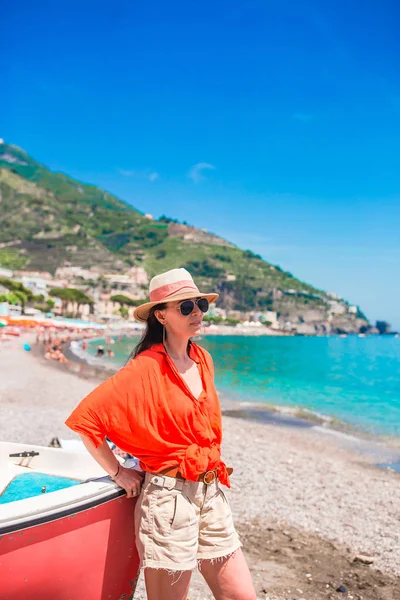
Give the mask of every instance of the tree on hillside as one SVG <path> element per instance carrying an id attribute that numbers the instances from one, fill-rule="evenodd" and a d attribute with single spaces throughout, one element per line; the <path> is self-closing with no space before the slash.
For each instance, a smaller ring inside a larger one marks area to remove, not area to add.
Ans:
<path id="1" fill-rule="evenodd" d="M 176 219 L 168 217 L 167 216 L 163 214 L 158 220 L 161 222 L 167 223 L 178 223 L 180 222 Z"/>
<path id="2" fill-rule="evenodd" d="M 135 300 L 128 297 L 122 294 L 118 294 L 110 297 L 110 300 L 113 302 L 118 303 L 122 306 L 133 306 L 135 307 L 141 304 L 143 302 L 140 300 Z"/>
<path id="3" fill-rule="evenodd" d="M 121 306 L 118 311 L 122 318 L 124 319 L 128 319 L 129 315 L 128 309 L 125 306 Z"/>
<path id="4" fill-rule="evenodd" d="M 0 294 L 0 302 L 7 302 L 12 305 L 20 305 L 22 310 L 21 311 L 22 314 L 24 314 L 24 310 L 26 305 L 26 295 L 21 292 L 11 292 L 7 294 Z"/>
<path id="5" fill-rule="evenodd" d="M 59 298 L 62 302 L 62 306 L 61 311 L 64 316 L 69 302 L 76 305 L 76 309 L 75 314 L 78 315 L 80 306 L 84 305 L 88 305 L 93 306 L 94 302 L 89 296 L 80 290 L 73 288 L 52 288 L 49 293 L 50 296 Z"/>
<path id="6" fill-rule="evenodd" d="M 184 266 L 192 275 L 197 276 L 216 278 L 223 276 L 224 271 L 223 269 L 211 263 L 206 259 L 201 261 L 193 260 L 187 261 Z"/>
<path id="7" fill-rule="evenodd" d="M 50 311 L 55 307 L 55 301 L 49 298 L 50 299 L 47 299 L 45 303 L 46 307 L 47 310 Z"/>
<path id="8" fill-rule="evenodd" d="M 0 294 L 0 302 L 8 302 L 9 304 L 16 305 L 20 304 L 20 300 L 17 295 L 11 292 L 12 293 L 4 294 Z"/>
<path id="9" fill-rule="evenodd" d="M 45 298 L 44 294 L 39 294 L 37 295 L 33 295 L 31 301 L 34 302 L 43 303 L 45 299 Z"/>
<path id="10" fill-rule="evenodd" d="M 88 305 L 92 308 L 94 304 L 94 303 L 93 299 L 88 296 L 87 294 L 80 290 L 72 288 L 73 294 L 73 302 L 75 302 L 77 306 L 77 309 L 76 314 L 79 315 L 79 310 L 80 306 L 84 305 Z"/>
<path id="11" fill-rule="evenodd" d="M 71 301 L 71 290 L 68 288 L 53 288 L 49 291 L 49 295 L 53 297 L 56 297 L 60 299 L 62 303 L 61 310 L 62 315 L 64 315 L 66 311 L 68 303 Z"/>
<path id="12" fill-rule="evenodd" d="M 246 258 L 263 260 L 262 259 L 261 255 L 257 254 L 250 250 L 244 250 L 243 253 Z"/>
<path id="13" fill-rule="evenodd" d="M 25 309 L 27 301 L 27 297 L 26 294 L 20 291 L 14 291 L 14 295 L 18 298 L 18 304 L 22 305 L 21 306 L 21 314 L 24 315 L 25 313 Z"/>
<path id="14" fill-rule="evenodd" d="M 0 285 L 8 289 L 12 292 L 20 292 L 24 294 L 27 300 L 31 301 L 34 295 L 33 295 L 32 291 L 27 288 L 21 283 L 4 277 L 0 277 Z"/>

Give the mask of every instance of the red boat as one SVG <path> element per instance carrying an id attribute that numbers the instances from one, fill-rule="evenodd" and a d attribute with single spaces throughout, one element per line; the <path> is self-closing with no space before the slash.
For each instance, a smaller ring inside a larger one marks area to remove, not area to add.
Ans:
<path id="1" fill-rule="evenodd" d="M 132 599 L 139 571 L 139 561 L 135 545 L 134 522 L 135 499 L 127 499 L 124 491 L 115 484 L 87 452 L 70 452 L 59 449 L 21 444 L 0 442 L 0 600 L 109 600 Z M 136 466 L 134 462 L 124 466 Z"/>

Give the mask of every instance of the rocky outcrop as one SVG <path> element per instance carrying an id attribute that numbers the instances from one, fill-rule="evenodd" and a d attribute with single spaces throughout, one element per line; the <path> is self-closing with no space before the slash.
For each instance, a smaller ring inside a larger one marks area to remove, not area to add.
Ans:
<path id="1" fill-rule="evenodd" d="M 234 245 L 221 238 L 203 229 L 198 229 L 189 225 L 173 222 L 168 223 L 168 235 L 172 237 L 179 237 L 188 242 L 212 244 L 221 246 L 234 247 Z"/>

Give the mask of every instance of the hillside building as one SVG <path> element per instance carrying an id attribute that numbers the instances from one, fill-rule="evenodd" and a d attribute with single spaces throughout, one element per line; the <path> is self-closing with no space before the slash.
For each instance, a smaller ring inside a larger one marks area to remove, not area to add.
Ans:
<path id="1" fill-rule="evenodd" d="M 11 279 L 13 276 L 13 271 L 9 269 L 3 268 L 0 267 L 0 277 L 2 277 Z"/>
<path id="2" fill-rule="evenodd" d="M 38 295 L 42 294 L 45 297 L 47 297 L 47 292 L 51 278 L 50 280 L 41 276 L 31 275 L 21 275 L 23 276 L 14 277 L 14 280 L 20 282 L 26 288 L 30 290 L 33 294 Z"/>
<path id="3" fill-rule="evenodd" d="M 132 281 L 135 281 L 137 285 L 143 286 L 147 286 L 149 281 L 149 278 L 147 273 L 143 267 L 139 267 L 135 266 L 130 268 L 128 273 Z"/>
<path id="4" fill-rule="evenodd" d="M 85 269 L 81 267 L 77 266 L 66 266 L 57 268 L 55 275 L 56 278 L 69 280 L 77 278 L 82 279 L 86 281 L 97 281 L 99 278 L 99 274 L 89 269 Z"/>

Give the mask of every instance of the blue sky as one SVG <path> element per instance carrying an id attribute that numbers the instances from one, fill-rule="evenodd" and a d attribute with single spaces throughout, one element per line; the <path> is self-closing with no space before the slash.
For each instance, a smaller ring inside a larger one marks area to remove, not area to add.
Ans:
<path id="1" fill-rule="evenodd" d="M 172 2 L 32 2 L 22 0 L 13 6 L 9 2 L 3 17 L 3 85 L 0 136 L 20 146 L 49 167 L 103 187 L 156 217 L 164 213 L 212 231 L 243 247 L 251 249 L 315 286 L 341 295 L 361 307 L 370 319 L 386 319 L 400 330 L 400 68 L 399 4 L 395 1 L 287 0 Z"/>

